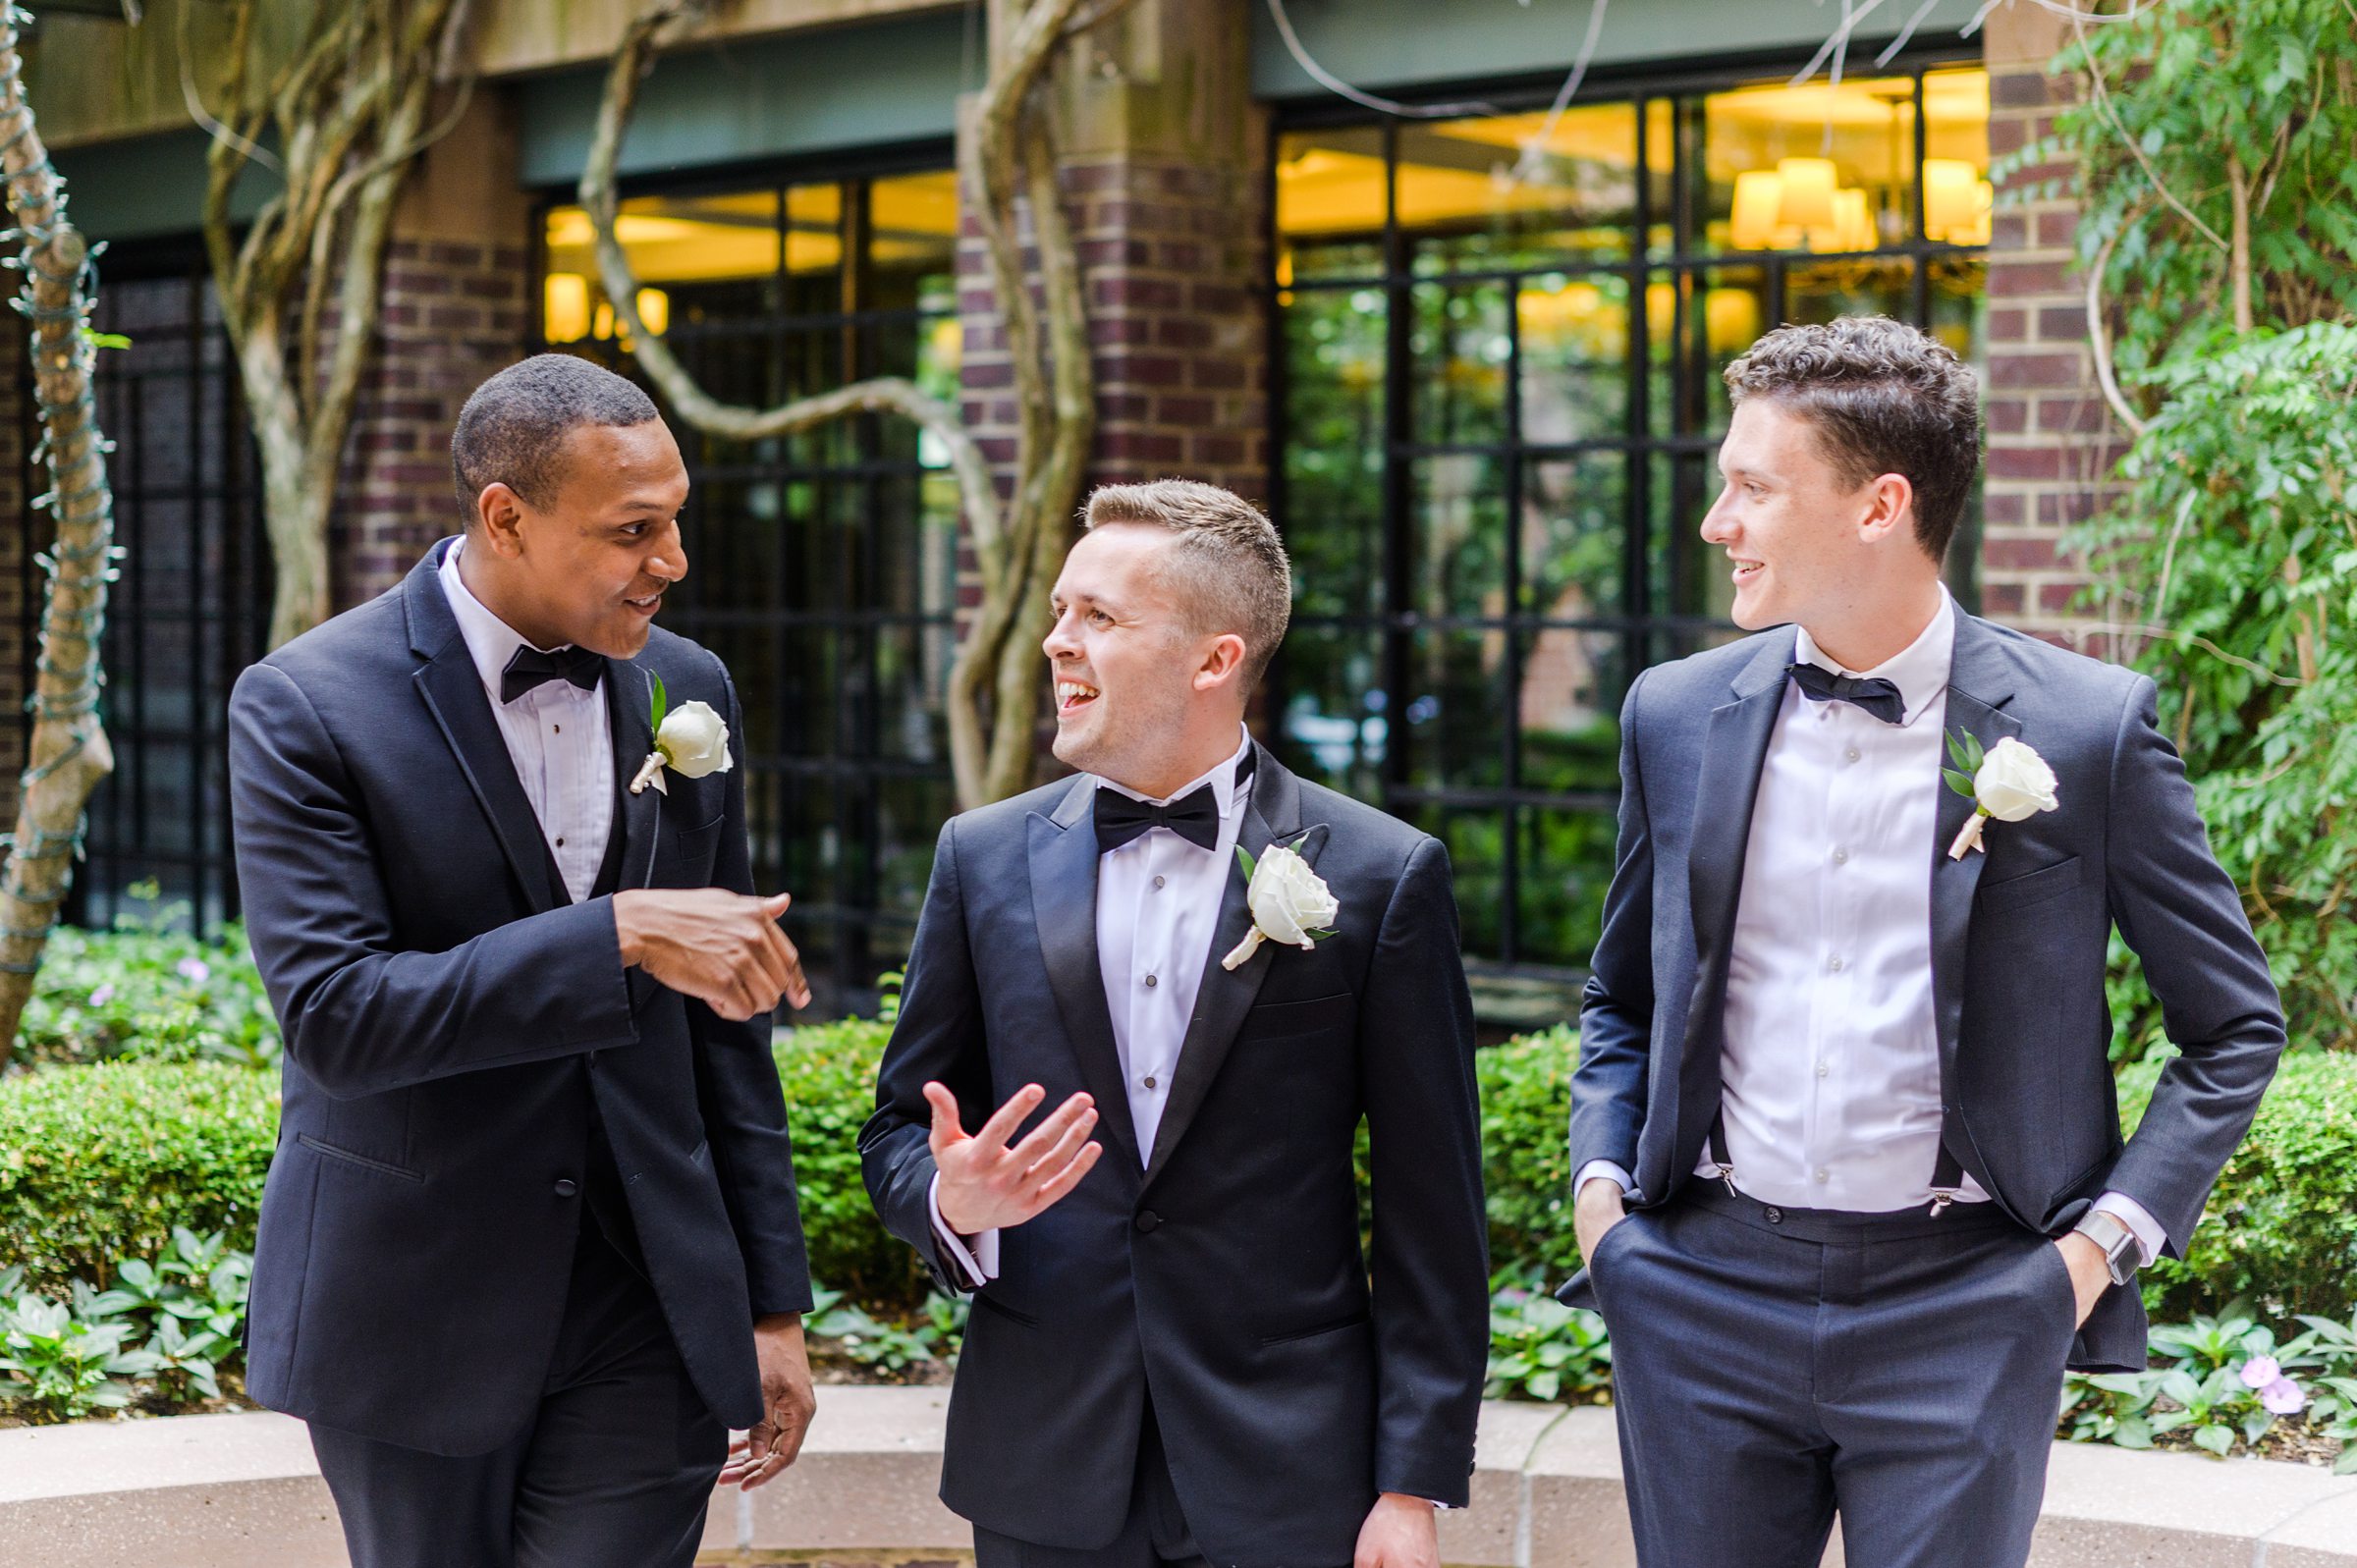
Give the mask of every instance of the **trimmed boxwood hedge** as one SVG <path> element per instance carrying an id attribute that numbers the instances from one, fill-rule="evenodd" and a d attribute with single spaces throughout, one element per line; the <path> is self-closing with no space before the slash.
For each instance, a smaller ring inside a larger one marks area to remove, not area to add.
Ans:
<path id="1" fill-rule="evenodd" d="M 28 1288 L 61 1295 L 75 1276 L 97 1284 L 112 1281 L 116 1262 L 127 1257 L 151 1258 L 170 1250 L 174 1226 L 228 1235 L 231 1247 L 250 1251 L 266 1169 L 274 1147 L 279 1096 L 276 1075 L 228 1063 L 115 1063 L 52 1067 L 0 1080 L 0 1269 L 22 1264 Z"/>
<path id="2" fill-rule="evenodd" d="M 121 1063 L 48 1068 L 0 1080 L 0 1268 L 26 1263 L 30 1285 L 62 1291 L 66 1277 L 110 1278 L 114 1260 L 160 1251 L 174 1224 L 228 1233 L 232 1247 L 250 1248 L 261 1184 L 274 1142 L 276 1077 L 232 1065 Z M 2357 1302 L 2357 1055 L 2307 1051 L 2287 1055 L 2248 1141 L 2227 1168 L 2186 1262 L 2161 1262 L 2148 1278 L 2148 1299 L 2172 1320 L 2245 1296 L 2281 1310 L 2346 1317 Z M 889 1028 L 869 1019 L 801 1028 L 782 1037 L 775 1052 L 793 1120 L 802 1215 L 815 1275 L 872 1308 L 912 1308 L 924 1298 L 925 1279 L 911 1252 L 881 1229 L 866 1201 L 854 1140 L 872 1106 L 873 1078 Z M 1485 1048 L 1478 1058 L 1493 1267 L 1559 1280 L 1578 1264 L 1568 1214 L 1565 1135 L 1577 1036 L 1565 1027 Z M 2160 1065 L 2153 1061 L 2121 1073 L 2122 1109 L 2133 1126 Z"/>

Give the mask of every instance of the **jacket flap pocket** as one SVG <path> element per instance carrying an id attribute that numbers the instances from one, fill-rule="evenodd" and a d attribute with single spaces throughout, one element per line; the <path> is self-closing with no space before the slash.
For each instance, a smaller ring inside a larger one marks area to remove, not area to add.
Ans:
<path id="1" fill-rule="evenodd" d="M 1978 892 L 1977 908 L 1982 912 L 2017 908 L 2069 892 L 2078 887 L 2082 879 L 2083 865 L 2081 857 L 2073 856 L 2062 861 L 1992 884 L 1983 884 Z"/>

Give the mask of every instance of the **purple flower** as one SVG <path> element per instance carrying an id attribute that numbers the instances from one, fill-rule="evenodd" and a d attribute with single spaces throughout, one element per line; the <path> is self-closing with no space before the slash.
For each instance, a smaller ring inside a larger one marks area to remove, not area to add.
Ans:
<path id="1" fill-rule="evenodd" d="M 2305 1394 L 2298 1384 L 2288 1377 L 2278 1377 L 2260 1390 L 2259 1398 L 2264 1408 L 2275 1415 L 2284 1416 L 2296 1414 L 2305 1407 Z"/>
<path id="2" fill-rule="evenodd" d="M 2240 1379 L 2244 1385 L 2253 1389 L 2264 1389 L 2283 1379 L 2277 1360 L 2270 1356 L 2262 1355 L 2249 1359 L 2240 1370 Z"/>
<path id="3" fill-rule="evenodd" d="M 181 961 L 177 968 L 177 974 L 193 983 L 201 983 L 209 979 L 211 972 L 208 965 L 198 958 L 191 957 Z"/>
<path id="4" fill-rule="evenodd" d="M 93 1007 L 103 1007 L 112 1000 L 116 993 L 116 988 L 109 982 L 100 986 L 91 993 L 87 1002 Z"/>

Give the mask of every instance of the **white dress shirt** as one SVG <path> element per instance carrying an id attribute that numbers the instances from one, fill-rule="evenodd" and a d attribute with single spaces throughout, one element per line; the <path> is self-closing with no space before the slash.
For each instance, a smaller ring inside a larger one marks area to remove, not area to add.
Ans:
<path id="1" fill-rule="evenodd" d="M 1168 828 L 1158 826 L 1099 857 L 1096 901 L 1096 939 L 1100 968 L 1141 1162 L 1149 1161 L 1210 951 L 1251 784 L 1234 777 L 1252 742 L 1245 732 L 1234 754 L 1170 796 L 1148 802 L 1162 806 L 1208 785 L 1220 810 L 1217 846 L 1207 851 Z M 971 1248 L 941 1218 L 935 1175 L 933 1213 L 936 1232 L 973 1280 L 990 1280 L 998 1275 L 998 1232 L 994 1229 L 973 1236 Z M 1150 798 L 1100 777 L 1094 784 L 1143 801 Z"/>
<path id="2" fill-rule="evenodd" d="M 510 704 L 500 700 L 505 667 L 525 640 L 471 595 L 458 569 L 465 539 L 454 540 L 440 568 L 440 581 L 481 679 L 516 771 L 574 902 L 583 901 L 593 889 L 612 832 L 616 782 L 609 714 L 602 685 L 585 690 L 563 678 L 547 680 Z"/>
<path id="3" fill-rule="evenodd" d="M 1871 672 L 1843 670 L 1800 627 L 1794 657 L 1839 675 L 1879 677 L 1894 683 L 1904 703 L 1902 723 L 1891 725 L 1846 700 L 1813 701 L 1788 680 L 1761 769 L 1749 829 L 1724 1004 L 1722 1082 L 1727 1156 L 1738 1190 L 1760 1202 L 1792 1208 L 1880 1213 L 1930 1205 L 1944 1118 L 1931 959 L 1931 856 L 1944 779 L 1945 719 L 1957 611 L 1944 590 L 1935 616 L 1912 644 Z M 2148 1264 L 2164 1233 L 2153 1218 L 2123 1194 L 2107 1194 L 2097 1203 L 2134 1229 Z M 1629 1187 L 1628 1173 L 1601 1160 L 1583 1167 L 1574 1186 L 1599 1173 Z M 1967 1173 L 1957 1202 L 1988 1202 L 1989 1194 Z M 1719 1167 L 1706 1147 L 1696 1174 L 1717 1181 Z"/>

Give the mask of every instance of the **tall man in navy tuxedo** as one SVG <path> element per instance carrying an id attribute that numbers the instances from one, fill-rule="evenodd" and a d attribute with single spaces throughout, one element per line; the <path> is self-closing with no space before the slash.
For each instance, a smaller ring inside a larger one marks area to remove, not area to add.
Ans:
<path id="1" fill-rule="evenodd" d="M 2134 1274 L 2164 1249 L 2179 1257 L 2220 1169 L 2246 1130 L 2284 1042 L 2278 1001 L 2231 883 L 2215 862 L 2179 758 L 2156 727 L 2153 682 L 1965 615 L 1944 591 L 1940 568 L 1979 464 L 1978 385 L 1952 353 L 1916 329 L 1876 317 L 1772 331 L 1725 373 L 1736 406 L 1719 460 L 1727 484 L 1701 531 L 1729 561 L 1738 625 L 1778 628 L 1643 674 L 1624 703 L 1619 857 L 1585 1000 L 1570 1137 L 1583 1270 L 1564 1299 L 1600 1305 L 1612 1332 L 1619 1433 L 1638 1556 L 1645 1568 L 1814 1568 L 1837 1512 L 1849 1560 L 1879 1568 L 2019 1568 L 2038 1517 L 2062 1371 L 2142 1367 L 2146 1325 Z M 2136 1137 L 2121 1146 L 2103 973 L 2113 924 L 2141 958 L 2176 1045 Z M 1950 739 L 1978 772 L 1944 781 Z"/>
<path id="2" fill-rule="evenodd" d="M 952 820 L 944 829 L 863 1149 L 867 1186 L 887 1226 L 917 1249 L 946 1285 L 978 1292 L 951 1404 L 942 1497 L 972 1522 L 979 1568 L 1150 1568 L 1162 1562 L 1278 1568 L 1438 1568 L 1434 1506 L 1465 1504 L 1487 1343 L 1485 1236 L 1471 1017 L 1446 851 L 1404 823 L 1296 777 L 1246 735 L 1241 715 L 1289 617 L 1289 567 L 1268 518 L 1211 485 L 1166 481 L 1097 490 L 1058 584 L 1046 648 L 1056 687 L 1056 754 L 1083 774 Z M 1372 1152 L 1373 1258 L 1362 1257 L 1351 1149 L 1363 1116 Z"/>
<path id="3" fill-rule="evenodd" d="M 231 701 L 232 801 L 248 932 L 286 1040 L 281 1139 L 263 1199 L 250 1307 L 247 1387 L 259 1403 L 305 1418 L 357 1568 L 686 1568 L 734 1428 L 750 1429 L 733 1479 L 758 1485 L 793 1461 L 813 1409 L 799 1317 L 811 1305 L 783 1096 L 768 1048 L 772 1008 L 807 1000 L 795 952 L 776 923 L 788 900 L 753 895 L 730 677 L 712 655 L 651 623 L 686 565 L 676 520 L 689 485 L 676 445 L 645 395 L 579 358 L 543 354 L 494 375 L 465 406 L 452 446 L 466 534 L 437 544 L 401 586 L 287 644 L 242 676 Z M 671 707 L 659 752 L 650 696 L 659 677 Z"/>

